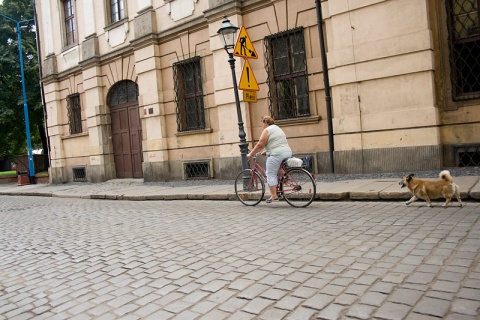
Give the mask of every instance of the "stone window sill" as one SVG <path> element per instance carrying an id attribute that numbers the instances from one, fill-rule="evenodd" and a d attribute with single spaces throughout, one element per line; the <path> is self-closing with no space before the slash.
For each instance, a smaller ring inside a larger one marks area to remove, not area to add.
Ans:
<path id="1" fill-rule="evenodd" d="M 67 135 L 65 135 L 61 136 L 61 139 L 69 139 L 79 137 L 87 136 L 90 134 L 87 132 L 82 132 L 82 133 Z"/>
<path id="2" fill-rule="evenodd" d="M 198 134 L 212 133 L 214 131 L 210 128 L 205 128 L 207 129 L 194 130 L 178 132 L 174 135 L 178 136 L 182 136 Z"/>
<path id="3" fill-rule="evenodd" d="M 128 17 L 126 17 L 114 23 L 109 24 L 109 25 L 104 28 L 104 31 L 109 31 L 124 24 L 124 23 L 128 21 Z"/>
<path id="4" fill-rule="evenodd" d="M 304 125 L 309 124 L 313 124 L 317 123 L 321 120 L 321 116 L 308 116 L 310 117 L 295 118 L 287 119 L 275 120 L 275 124 L 279 125 L 280 126 L 292 126 L 301 124 Z"/>

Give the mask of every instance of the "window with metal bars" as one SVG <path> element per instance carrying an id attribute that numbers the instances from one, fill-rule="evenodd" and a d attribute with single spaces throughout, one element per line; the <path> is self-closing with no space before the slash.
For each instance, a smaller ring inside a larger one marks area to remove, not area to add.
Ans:
<path id="1" fill-rule="evenodd" d="M 265 42 L 266 50 L 265 54 L 267 63 L 266 67 L 267 71 L 267 81 L 269 88 L 270 111 L 275 119 L 283 119 L 303 117 L 310 115 L 307 69 L 304 36 L 304 27 L 294 29 L 279 33 L 265 37 Z"/>
<path id="2" fill-rule="evenodd" d="M 466 146 L 461 146 L 455 147 L 454 151 L 457 156 L 457 166 L 462 167 L 471 167 L 480 166 L 480 145 L 464 145 Z"/>
<path id="3" fill-rule="evenodd" d="M 448 20 L 450 58 L 451 72 L 452 92 L 454 100 L 462 100 L 480 98 L 480 4 L 480 0 L 446 0 Z"/>
<path id="4" fill-rule="evenodd" d="M 72 168 L 73 180 L 75 182 L 83 182 L 87 181 L 86 176 L 86 168 L 84 167 L 74 167 Z"/>
<path id="5" fill-rule="evenodd" d="M 80 99 L 80 95 L 78 93 L 67 96 L 66 101 L 67 99 L 67 112 L 69 128 L 70 134 L 77 134 L 82 132 L 81 113 Z"/>
<path id="6" fill-rule="evenodd" d="M 193 162 L 191 163 L 184 163 L 184 167 L 185 179 L 196 179 L 209 178 L 210 176 L 210 169 L 209 162 Z"/>
<path id="7" fill-rule="evenodd" d="M 173 64 L 177 112 L 177 129 L 179 132 L 183 131 L 187 131 L 205 129 L 205 124 L 204 107 L 202 85 L 200 57 L 199 56 Z"/>
<path id="8" fill-rule="evenodd" d="M 66 46 L 72 45 L 76 42 L 75 27 L 74 1 L 75 0 L 63 0 L 64 17 L 65 29 L 65 42 Z"/>
<path id="9" fill-rule="evenodd" d="M 117 22 L 125 18 L 124 0 L 110 0 L 110 22 L 113 23 Z"/>

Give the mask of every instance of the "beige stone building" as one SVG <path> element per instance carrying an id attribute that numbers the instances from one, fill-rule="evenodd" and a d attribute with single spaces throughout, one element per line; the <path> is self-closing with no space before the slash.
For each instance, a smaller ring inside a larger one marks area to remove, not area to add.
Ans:
<path id="1" fill-rule="evenodd" d="M 320 1 L 306 0 L 37 0 L 51 162 L 50 175 L 52 182 L 81 181 L 103 181 L 115 178 L 143 178 L 147 181 L 174 180 L 205 177 L 234 178 L 241 167 L 238 123 L 232 77 L 227 55 L 217 34 L 225 15 L 236 27 L 244 26 L 258 59 L 247 59 L 259 87 L 257 102 L 245 102 L 240 91 L 240 106 L 249 148 L 259 138 L 261 131 L 260 117 L 269 113 L 285 131 L 295 155 L 302 156 L 310 170 L 317 173 L 330 172 L 332 165 L 336 173 L 403 172 L 447 167 L 480 165 L 480 29 L 478 0 L 336 0 Z M 241 79 L 244 58 L 236 57 L 236 79 Z M 326 61 L 322 59 L 322 49 L 319 30 L 323 30 Z M 324 85 L 325 76 L 330 83 L 330 99 Z M 318 26 L 318 12 L 322 15 L 322 25 Z"/>

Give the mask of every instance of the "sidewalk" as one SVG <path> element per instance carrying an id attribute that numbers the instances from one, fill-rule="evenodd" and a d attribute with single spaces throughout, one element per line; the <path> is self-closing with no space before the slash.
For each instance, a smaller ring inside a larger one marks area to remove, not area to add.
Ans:
<path id="1" fill-rule="evenodd" d="M 141 179 L 116 179 L 101 183 L 90 183 L 40 184 L 19 186 L 15 184 L 8 184 L 0 185 L 0 195 L 23 196 L 35 196 L 73 198 L 102 199 L 131 200 L 137 201 L 148 200 L 237 200 L 234 191 L 233 182 L 229 183 L 224 181 L 218 182 L 214 180 L 182 182 L 176 184 L 168 183 L 146 183 Z M 317 182 L 317 193 L 316 200 L 387 200 L 396 201 L 409 199 L 411 195 L 407 188 L 400 188 L 398 178 L 390 178 L 386 179 L 369 179 L 349 180 L 330 182 Z M 480 201 L 480 176 L 459 176 L 454 178 L 455 183 L 460 187 L 462 200 L 471 201 Z M 454 205 L 456 200 L 452 200 Z"/>

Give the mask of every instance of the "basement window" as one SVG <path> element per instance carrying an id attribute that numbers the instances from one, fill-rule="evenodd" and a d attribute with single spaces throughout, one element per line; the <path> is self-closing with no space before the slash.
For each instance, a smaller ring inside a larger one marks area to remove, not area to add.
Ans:
<path id="1" fill-rule="evenodd" d="M 471 167 L 480 166 L 480 145 L 472 145 L 468 146 L 456 147 L 455 153 L 457 156 L 457 166 L 460 167 Z"/>
<path id="2" fill-rule="evenodd" d="M 73 181 L 76 182 L 86 182 L 86 168 L 84 167 L 74 167 L 72 168 L 73 176 Z"/>
<path id="3" fill-rule="evenodd" d="M 185 179 L 207 179 L 211 177 L 210 162 L 206 161 L 207 162 L 198 162 L 184 163 L 184 175 Z"/>

